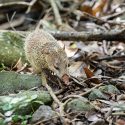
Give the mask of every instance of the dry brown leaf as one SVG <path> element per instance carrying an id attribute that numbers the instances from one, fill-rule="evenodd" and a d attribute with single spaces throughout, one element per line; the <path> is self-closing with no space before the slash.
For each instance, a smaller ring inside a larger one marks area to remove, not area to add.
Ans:
<path id="1" fill-rule="evenodd" d="M 65 85 L 69 85 L 69 76 L 66 74 L 65 73 L 62 77 L 62 79 Z"/>
<path id="2" fill-rule="evenodd" d="M 100 84 L 99 80 L 96 78 L 92 78 L 94 76 L 93 72 L 92 72 L 86 67 L 83 68 L 86 74 L 87 78 L 91 78 L 93 79 L 89 80 L 97 84 Z"/>
<path id="3" fill-rule="evenodd" d="M 101 15 L 100 14 L 104 11 L 103 10 L 107 2 L 107 0 L 99 0 L 99 2 L 98 0 L 94 6 L 93 5 L 92 11 L 92 15 L 97 17 Z"/>
<path id="4" fill-rule="evenodd" d="M 125 120 L 119 119 L 117 120 L 115 125 L 125 125 Z"/>
<path id="5" fill-rule="evenodd" d="M 68 69 L 69 69 L 69 73 L 71 76 L 78 77 L 86 77 L 86 76 L 83 70 L 82 70 L 84 65 L 86 65 L 81 61 L 76 61 L 78 62 L 73 62 Z"/>
<path id="6" fill-rule="evenodd" d="M 82 4 L 81 3 L 80 10 L 82 11 L 92 15 L 92 3 L 91 5 L 90 1 L 88 1 L 90 2 L 86 1 Z"/>

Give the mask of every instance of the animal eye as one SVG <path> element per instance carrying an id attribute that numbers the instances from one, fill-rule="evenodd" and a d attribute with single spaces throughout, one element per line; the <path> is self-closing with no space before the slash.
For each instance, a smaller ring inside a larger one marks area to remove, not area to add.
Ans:
<path id="1" fill-rule="evenodd" d="M 54 64 L 54 68 L 57 70 L 59 70 L 59 67 L 55 65 Z"/>
<path id="2" fill-rule="evenodd" d="M 60 63 L 58 59 L 55 59 L 54 63 L 54 67 L 56 70 L 60 70 L 59 67 L 59 63 Z"/>

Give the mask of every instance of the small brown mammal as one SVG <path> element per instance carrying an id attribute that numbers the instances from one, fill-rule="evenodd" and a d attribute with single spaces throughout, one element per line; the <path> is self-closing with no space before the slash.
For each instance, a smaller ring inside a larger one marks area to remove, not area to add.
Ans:
<path id="1" fill-rule="evenodd" d="M 64 76 L 62 75 L 68 74 L 67 66 L 68 64 L 68 60 L 65 52 L 60 46 L 55 38 L 50 34 L 45 31 L 41 30 L 36 30 L 28 35 L 25 41 L 25 45 L 24 50 L 25 48 L 25 53 L 26 57 L 30 63 L 36 73 L 40 73 L 41 72 L 45 69 L 48 69 L 52 71 L 58 76 L 61 78 Z"/>

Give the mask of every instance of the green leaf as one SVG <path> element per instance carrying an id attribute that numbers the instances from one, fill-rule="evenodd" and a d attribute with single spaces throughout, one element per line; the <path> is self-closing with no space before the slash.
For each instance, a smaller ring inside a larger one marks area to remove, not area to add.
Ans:
<path id="1" fill-rule="evenodd" d="M 98 89 L 96 89 L 92 90 L 93 91 L 89 94 L 89 98 L 90 100 L 101 99 L 107 99 L 105 100 L 109 99 L 109 97 L 103 93 Z"/>
<path id="2" fill-rule="evenodd" d="M 115 86 L 111 85 L 107 85 L 99 87 L 99 90 L 103 92 L 106 92 L 115 94 L 119 94 L 120 92 Z"/>
<path id="3" fill-rule="evenodd" d="M 79 98 L 80 99 L 74 99 L 68 103 L 67 102 L 66 110 L 71 109 L 71 110 L 80 111 L 90 111 L 95 108 L 89 103 L 90 102 L 83 99 Z"/>

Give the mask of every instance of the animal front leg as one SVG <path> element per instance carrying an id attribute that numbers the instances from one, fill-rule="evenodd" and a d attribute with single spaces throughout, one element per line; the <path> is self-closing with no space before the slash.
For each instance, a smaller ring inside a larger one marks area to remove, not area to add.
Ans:
<path id="1" fill-rule="evenodd" d="M 43 72 L 42 71 L 41 76 L 43 83 L 42 81 L 43 84 L 41 85 L 45 86 L 48 91 L 53 99 L 58 105 L 59 107 L 59 112 L 60 110 L 59 114 L 60 118 L 63 123 L 65 123 L 64 114 L 64 104 L 59 101 L 59 100 L 54 93 L 51 87 L 47 84 L 47 80 L 45 72 Z"/>

